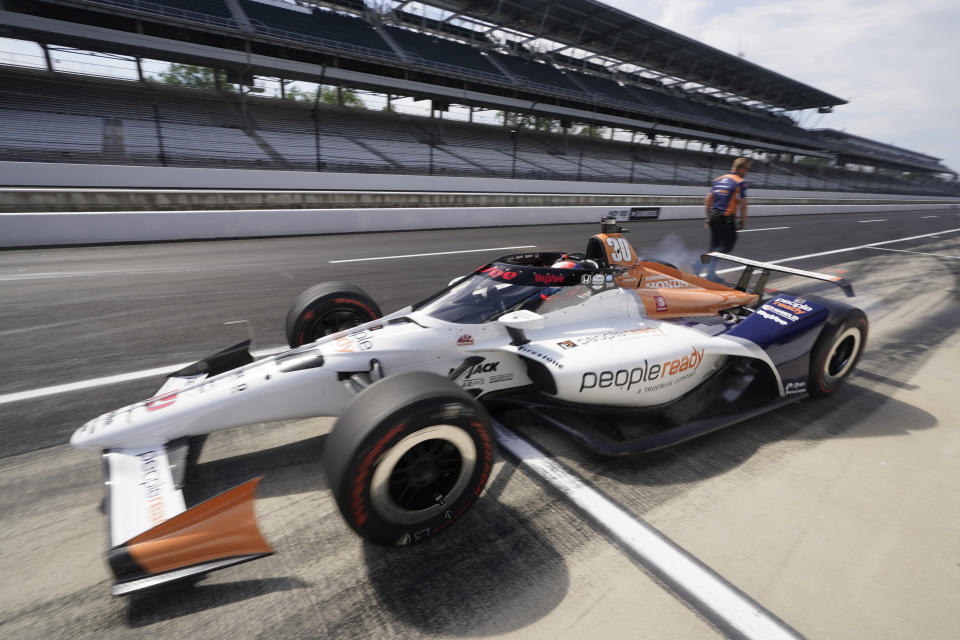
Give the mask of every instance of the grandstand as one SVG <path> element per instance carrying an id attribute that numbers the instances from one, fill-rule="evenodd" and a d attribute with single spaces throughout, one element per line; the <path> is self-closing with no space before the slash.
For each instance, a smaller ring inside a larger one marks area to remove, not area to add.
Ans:
<path id="1" fill-rule="evenodd" d="M 768 187 L 938 194 L 957 193 L 956 174 L 937 158 L 833 130 L 800 128 L 785 112 L 806 109 L 830 110 L 845 101 L 592 0 L 503 0 L 497 3 L 433 0 L 421 15 L 410 12 L 407 2 L 311 2 L 275 0 L 1 0 L 0 35 L 50 44 L 131 56 L 156 59 L 223 69 L 235 90 L 190 90 L 141 81 L 110 80 L 56 72 L 48 57 L 48 70 L 0 67 L 0 158 L 21 160 L 490 176 L 702 185 L 729 162 L 728 154 L 749 154 L 756 160 L 752 183 Z M 338 86 L 429 101 L 440 117 L 423 117 L 247 95 L 257 76 Z M 504 113 L 501 126 L 442 118 L 452 105 L 493 110 Z M 543 131 L 523 125 L 541 120 L 557 123 L 556 131 Z M 595 131 L 601 126 L 610 139 L 573 135 L 574 130 Z M 937 178 L 952 174 L 953 183 Z"/>

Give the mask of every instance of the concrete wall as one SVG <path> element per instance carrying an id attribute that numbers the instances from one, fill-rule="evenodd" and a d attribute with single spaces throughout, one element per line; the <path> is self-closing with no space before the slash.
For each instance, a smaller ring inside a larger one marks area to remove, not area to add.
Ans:
<path id="1" fill-rule="evenodd" d="M 479 178 L 390 174 L 320 173 L 296 171 L 219 169 L 23 162 L 0 162 L 0 187 L 151 188 L 196 189 L 244 189 L 390 191 L 474 192 L 493 193 L 530 193 L 634 195 L 703 195 L 706 187 L 551 180 L 514 180 L 503 178 Z M 918 199 L 951 201 L 957 198 L 840 192 L 819 192 L 752 188 L 751 196 L 802 198 L 816 197 L 838 199 L 881 198 L 892 201 Z"/>
<path id="2" fill-rule="evenodd" d="M 314 209 L 207 211 L 34 213 L 0 213 L 0 246 L 14 247 L 223 238 L 344 233 L 402 230 L 595 222 L 615 208 L 607 206 L 573 206 L 565 207 L 392 208 L 388 209 Z M 960 208 L 957 204 L 905 204 L 882 205 L 833 204 L 811 205 L 761 205 L 751 207 L 750 217 L 846 212 L 876 213 L 953 208 Z M 661 219 L 696 219 L 704 215 L 702 206 L 669 206 L 661 208 Z M 652 224 L 656 222 L 635 222 L 633 226 Z"/>

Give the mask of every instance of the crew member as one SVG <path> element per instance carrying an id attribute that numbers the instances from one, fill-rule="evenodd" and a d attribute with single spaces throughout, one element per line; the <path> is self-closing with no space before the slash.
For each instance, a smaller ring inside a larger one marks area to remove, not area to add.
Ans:
<path id="1" fill-rule="evenodd" d="M 710 244 L 709 251 L 716 251 L 730 254 L 736 241 L 737 229 L 745 229 L 747 214 L 747 186 L 745 178 L 750 168 L 750 160 L 740 156 L 734 162 L 730 172 L 714 180 L 712 187 L 705 200 L 706 220 L 704 225 L 710 229 Z M 716 270 L 717 258 L 711 256 L 708 269 L 707 278 L 711 280 L 717 280 Z M 700 274 L 702 267 L 699 263 L 695 265 L 696 274 Z M 739 226 L 734 222 L 739 208 Z"/>

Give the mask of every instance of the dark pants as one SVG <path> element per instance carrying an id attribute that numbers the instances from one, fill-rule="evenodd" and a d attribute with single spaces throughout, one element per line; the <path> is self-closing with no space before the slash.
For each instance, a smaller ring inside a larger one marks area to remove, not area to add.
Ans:
<path id="1" fill-rule="evenodd" d="M 717 220 L 711 219 L 709 224 L 710 228 L 710 251 L 717 251 L 728 254 L 732 251 L 736 241 L 736 227 L 733 216 L 726 216 Z"/>
<path id="2" fill-rule="evenodd" d="M 720 217 L 712 218 L 709 223 L 710 231 L 710 251 L 716 251 L 722 253 L 731 254 L 736 241 L 737 232 L 733 215 Z M 717 279 L 716 272 L 716 267 L 718 260 L 716 257 L 711 257 L 708 268 L 707 278 L 713 280 Z"/>

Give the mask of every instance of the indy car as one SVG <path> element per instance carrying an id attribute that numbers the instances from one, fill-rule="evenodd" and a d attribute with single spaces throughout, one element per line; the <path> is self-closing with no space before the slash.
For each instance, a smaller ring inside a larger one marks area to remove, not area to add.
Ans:
<path id="1" fill-rule="evenodd" d="M 494 421 L 510 426 L 535 420 L 566 433 L 595 452 L 618 457 L 662 448 L 809 397 L 833 394 L 855 366 L 865 346 L 869 326 L 863 311 L 834 299 L 767 292 L 767 277 L 775 270 L 834 283 L 852 297 L 852 286 L 841 278 L 718 254 L 706 254 L 740 263 L 744 269 L 734 287 L 715 283 L 654 259 L 638 257 L 615 219 L 607 218 L 582 253 L 532 252 L 506 256 L 479 268 L 418 303 L 384 316 L 370 295 L 343 281 L 319 284 L 302 293 L 288 311 L 285 328 L 290 351 L 253 361 L 249 340 L 170 374 L 153 397 L 92 419 L 71 436 L 74 447 L 102 451 L 114 594 L 120 595 L 258 558 L 273 552 L 257 526 L 253 503 L 257 478 L 188 509 L 181 491 L 205 434 L 239 425 L 322 416 L 338 417 L 325 447 L 325 471 L 343 519 L 363 538 L 383 545 L 404 545 L 433 537 L 451 525 L 474 504 L 487 482 L 495 457 Z"/>

